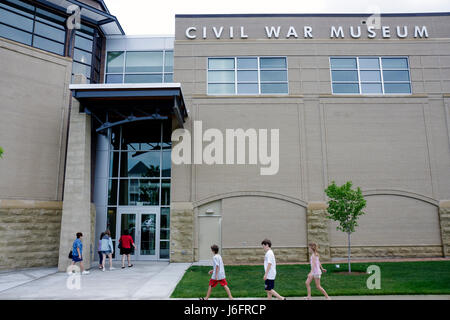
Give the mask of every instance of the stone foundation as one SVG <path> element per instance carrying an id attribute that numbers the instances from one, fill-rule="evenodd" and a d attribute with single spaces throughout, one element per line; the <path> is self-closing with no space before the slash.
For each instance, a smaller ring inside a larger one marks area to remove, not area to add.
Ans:
<path id="1" fill-rule="evenodd" d="M 264 260 L 265 253 L 262 247 L 260 248 L 222 248 L 221 253 L 222 257 L 225 264 L 262 264 Z M 275 255 L 277 263 L 290 263 L 303 262 L 308 261 L 307 247 L 301 248 L 287 248 L 279 247 L 281 248 L 274 247 L 272 249 Z"/>
<path id="2" fill-rule="evenodd" d="M 176 202 L 172 202 L 170 216 L 171 221 L 170 244 L 170 262 L 194 262 L 194 211 L 192 203 Z"/>
<path id="3" fill-rule="evenodd" d="M 330 260 L 330 247 L 328 230 L 329 220 L 327 217 L 327 204 L 323 202 L 319 202 L 315 203 L 309 203 L 307 209 L 307 243 L 316 243 L 318 246 L 318 251 L 322 260 Z"/>
<path id="4" fill-rule="evenodd" d="M 440 225 L 442 242 L 443 246 L 443 253 L 444 257 L 449 257 L 450 255 L 450 200 L 445 200 L 447 201 L 441 201 L 439 207 Z"/>
<path id="5" fill-rule="evenodd" d="M 420 258 L 443 257 L 442 246 L 372 246 L 351 246 L 351 258 Z M 348 252 L 348 246 L 340 246 L 338 247 L 331 247 L 331 258 L 347 258 Z"/>
<path id="6" fill-rule="evenodd" d="M 17 269 L 35 267 L 46 267 L 57 266 L 58 262 L 60 231 L 61 226 L 62 206 L 62 202 L 40 201 L 0 200 L 0 270 Z"/>

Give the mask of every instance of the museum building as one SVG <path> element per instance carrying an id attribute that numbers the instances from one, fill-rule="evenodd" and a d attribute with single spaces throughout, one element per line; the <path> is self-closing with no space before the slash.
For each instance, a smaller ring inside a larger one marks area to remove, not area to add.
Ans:
<path id="1" fill-rule="evenodd" d="M 340 185 L 348 181 L 361 188 L 368 205 L 352 238 L 352 256 L 358 258 L 448 257 L 450 241 L 450 13 L 380 14 L 252 14 L 176 15 L 174 36 L 128 36 L 102 0 L 0 0 L 0 145 L 4 151 L 0 164 L 0 269 L 58 265 L 63 272 L 70 262 L 67 256 L 77 232 L 82 232 L 87 267 L 97 258 L 97 243 L 101 233 L 109 229 L 117 252 L 119 236 L 128 230 L 136 243 L 135 260 L 190 262 L 210 260 L 210 245 L 218 244 L 226 264 L 261 263 L 263 252 L 260 245 L 263 238 L 271 238 L 279 263 L 308 261 L 307 243 L 318 242 L 323 261 L 337 261 L 347 256 L 347 238 L 327 216 L 327 198 L 324 191 L 333 180 Z"/>

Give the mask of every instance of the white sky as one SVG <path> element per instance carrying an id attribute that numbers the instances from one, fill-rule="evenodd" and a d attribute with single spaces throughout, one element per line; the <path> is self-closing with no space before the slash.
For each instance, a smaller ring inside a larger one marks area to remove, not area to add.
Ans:
<path id="1" fill-rule="evenodd" d="M 249 13 L 374 13 L 378 7 L 381 13 L 394 12 L 398 13 L 419 12 L 450 12 L 450 0 L 329 0 L 253 0 L 104 0 L 111 13 L 117 17 L 127 35 L 173 35 L 175 26 L 175 14 L 208 14 Z"/>

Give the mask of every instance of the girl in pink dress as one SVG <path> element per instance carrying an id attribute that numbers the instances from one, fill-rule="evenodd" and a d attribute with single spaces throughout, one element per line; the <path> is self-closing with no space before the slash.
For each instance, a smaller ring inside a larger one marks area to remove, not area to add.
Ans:
<path id="1" fill-rule="evenodd" d="M 307 290 L 307 297 L 303 298 L 306 300 L 311 300 L 311 288 L 310 284 L 313 278 L 315 280 L 316 288 L 323 293 L 327 300 L 331 300 L 324 289 L 320 286 L 320 280 L 322 272 L 326 272 L 326 269 L 323 268 L 319 260 L 319 255 L 317 249 L 317 245 L 314 243 L 310 243 L 309 246 L 310 257 L 311 271 L 308 275 L 306 282 L 305 282 Z"/>

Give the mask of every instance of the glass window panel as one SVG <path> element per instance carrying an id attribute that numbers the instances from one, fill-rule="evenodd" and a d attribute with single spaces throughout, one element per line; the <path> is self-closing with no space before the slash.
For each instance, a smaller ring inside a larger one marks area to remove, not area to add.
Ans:
<path id="1" fill-rule="evenodd" d="M 332 71 L 332 81 L 358 81 L 358 72 L 356 71 Z"/>
<path id="2" fill-rule="evenodd" d="M 65 41 L 65 31 L 49 26 L 39 22 L 35 22 L 35 34 L 41 35 L 47 38 L 48 38 L 64 43 Z"/>
<path id="3" fill-rule="evenodd" d="M 238 58 L 237 61 L 237 68 L 240 69 L 257 69 L 258 67 L 257 62 L 257 58 Z"/>
<path id="4" fill-rule="evenodd" d="M 75 36 L 75 47 L 91 52 L 92 52 L 93 48 L 93 41 L 91 40 L 89 40 L 79 36 Z"/>
<path id="5" fill-rule="evenodd" d="M 171 74 L 164 74 L 164 82 L 167 83 L 172 83 L 173 81 L 173 74 L 169 73 Z"/>
<path id="6" fill-rule="evenodd" d="M 160 227 L 164 229 L 169 229 L 170 227 L 170 208 L 166 207 L 162 207 L 161 209 L 160 216 L 161 221 L 160 222 Z"/>
<path id="7" fill-rule="evenodd" d="M 374 94 L 381 94 L 382 92 L 382 87 L 381 83 L 362 83 L 361 86 L 361 90 L 363 94 L 369 94 L 373 93 Z"/>
<path id="8" fill-rule="evenodd" d="M 32 32 L 33 28 L 33 20 L 14 13 L 8 11 L 2 8 L 0 8 L 0 22 L 22 29 L 22 30 Z"/>
<path id="9" fill-rule="evenodd" d="M 119 205 L 159 205 L 159 191 L 160 185 L 159 180 L 133 179 L 120 179 L 119 201 Z"/>
<path id="10" fill-rule="evenodd" d="M 123 73 L 124 56 L 124 52 L 115 51 L 113 52 L 108 52 L 107 57 L 107 73 Z"/>
<path id="11" fill-rule="evenodd" d="M 161 185 L 161 205 L 170 205 L 170 191 L 171 181 L 169 180 L 162 180 Z"/>
<path id="12" fill-rule="evenodd" d="M 170 241 L 160 241 L 160 259 L 169 259 L 170 247 Z"/>
<path id="13" fill-rule="evenodd" d="M 112 152 L 111 151 L 110 156 L 109 176 L 110 177 L 118 177 L 119 169 L 119 152 Z"/>
<path id="14" fill-rule="evenodd" d="M 256 83 L 239 83 L 237 87 L 238 93 L 239 94 L 257 94 L 259 93 L 258 84 Z"/>
<path id="15" fill-rule="evenodd" d="M 170 230 L 162 229 L 160 231 L 160 240 L 170 240 Z"/>
<path id="16" fill-rule="evenodd" d="M 411 88 L 409 83 L 385 83 L 384 87 L 385 93 L 404 93 L 408 94 L 411 93 Z"/>
<path id="17" fill-rule="evenodd" d="M 109 180 L 108 189 L 108 205 L 116 205 L 117 203 L 117 196 L 118 180 L 116 179 L 111 179 Z"/>
<path id="18" fill-rule="evenodd" d="M 385 69 L 407 69 L 408 67 L 408 62 L 407 58 L 382 58 L 382 68 Z"/>
<path id="19" fill-rule="evenodd" d="M 233 71 L 209 71 L 208 74 L 208 81 L 209 83 L 214 82 L 234 82 L 235 80 L 235 72 Z"/>
<path id="20" fill-rule="evenodd" d="M 398 70 L 394 71 L 389 71 L 383 70 L 383 78 L 385 82 L 388 81 L 409 81 L 409 72 L 407 71 L 402 71 Z"/>
<path id="21" fill-rule="evenodd" d="M 49 18 L 58 22 L 60 22 L 60 26 L 61 24 L 65 24 L 66 20 L 67 19 L 63 17 L 50 12 L 39 8 L 36 9 L 37 19 L 40 20 L 48 22 L 47 21 L 49 20 L 45 19 L 45 20 L 40 17 Z"/>
<path id="22" fill-rule="evenodd" d="M 261 81 L 287 81 L 287 71 L 261 71 Z"/>
<path id="23" fill-rule="evenodd" d="M 235 94 L 235 87 L 234 83 L 232 84 L 208 84 L 208 94 Z"/>
<path id="24" fill-rule="evenodd" d="M 108 208 L 107 213 L 107 218 L 106 229 L 111 231 L 111 237 L 113 241 L 116 239 L 116 208 Z"/>
<path id="25" fill-rule="evenodd" d="M 160 177 L 160 163 L 161 151 L 137 151 L 135 152 L 121 152 L 120 177 Z"/>
<path id="26" fill-rule="evenodd" d="M 29 33 L 15 29 L 16 28 L 9 27 L 0 23 L 0 36 L 9 39 L 31 46 L 32 39 L 32 35 Z"/>
<path id="27" fill-rule="evenodd" d="M 234 69 L 235 67 L 235 59 L 233 58 L 209 58 L 208 61 L 208 69 L 212 70 L 212 69 L 216 70 L 230 69 Z"/>
<path id="28" fill-rule="evenodd" d="M 141 232 L 140 255 L 155 255 L 156 251 L 156 214 L 141 214 Z"/>
<path id="29" fill-rule="evenodd" d="M 125 77 L 124 82 L 127 83 L 162 83 L 162 74 L 126 74 Z"/>
<path id="30" fill-rule="evenodd" d="M 74 60 L 75 60 L 82 63 L 91 65 L 92 59 L 92 54 L 89 53 L 75 48 L 74 51 Z"/>
<path id="31" fill-rule="evenodd" d="M 164 72 L 173 72 L 173 61 L 174 63 L 173 55 L 173 51 L 166 51 L 165 54 L 165 61 Z"/>
<path id="32" fill-rule="evenodd" d="M 171 177 L 171 150 L 163 150 L 162 159 L 162 172 L 161 172 L 163 177 Z"/>
<path id="33" fill-rule="evenodd" d="M 286 59 L 284 58 L 260 58 L 260 68 L 263 69 L 286 69 L 287 65 L 286 64 Z"/>
<path id="34" fill-rule="evenodd" d="M 362 69 L 379 69 L 379 59 L 377 58 L 359 58 L 359 68 Z"/>
<path id="35" fill-rule="evenodd" d="M 258 80 L 258 72 L 256 71 L 238 71 L 237 74 L 237 78 L 238 82 L 257 82 Z M 270 71 L 268 72 L 272 72 L 274 71 Z"/>
<path id="36" fill-rule="evenodd" d="M 35 35 L 34 37 L 33 44 L 34 47 L 42 49 L 51 52 L 55 53 L 59 55 L 64 55 L 64 44 L 62 44 L 46 39 L 40 37 Z M 89 78 L 90 76 L 90 67 L 89 70 L 87 77 Z"/>
<path id="37" fill-rule="evenodd" d="M 9 4 L 13 4 L 17 6 L 21 7 L 21 9 L 18 9 L 12 6 L 6 4 L 0 3 L 0 6 L 7 8 L 16 12 L 18 12 L 24 14 L 28 16 L 33 17 L 34 16 L 30 13 L 34 12 L 35 8 L 35 7 L 22 1 L 18 0 L 6 0 Z"/>
<path id="38" fill-rule="evenodd" d="M 90 66 L 85 65 L 75 62 L 73 62 L 72 67 L 72 73 L 75 74 L 81 74 L 86 76 L 86 78 L 90 78 L 91 70 Z"/>
<path id="39" fill-rule="evenodd" d="M 106 83 L 122 83 L 123 81 L 123 75 L 107 75 L 106 78 Z"/>
<path id="40" fill-rule="evenodd" d="M 362 81 L 381 81 L 381 76 L 380 71 L 360 71 L 361 82 Z"/>
<path id="41" fill-rule="evenodd" d="M 331 58 L 330 60 L 332 69 L 357 69 L 357 65 L 356 58 Z"/>
<path id="42" fill-rule="evenodd" d="M 163 51 L 156 51 L 154 52 L 127 52 L 126 59 L 126 70 L 124 70 L 128 73 L 136 72 L 163 72 Z M 162 82 L 162 78 L 161 80 L 158 82 Z"/>
<path id="43" fill-rule="evenodd" d="M 346 93 L 350 94 L 359 93 L 359 87 L 358 83 L 333 83 L 333 93 Z"/>
<path id="44" fill-rule="evenodd" d="M 286 83 L 262 83 L 261 86 L 261 93 L 266 94 L 287 94 L 288 92 L 288 84 Z"/>

